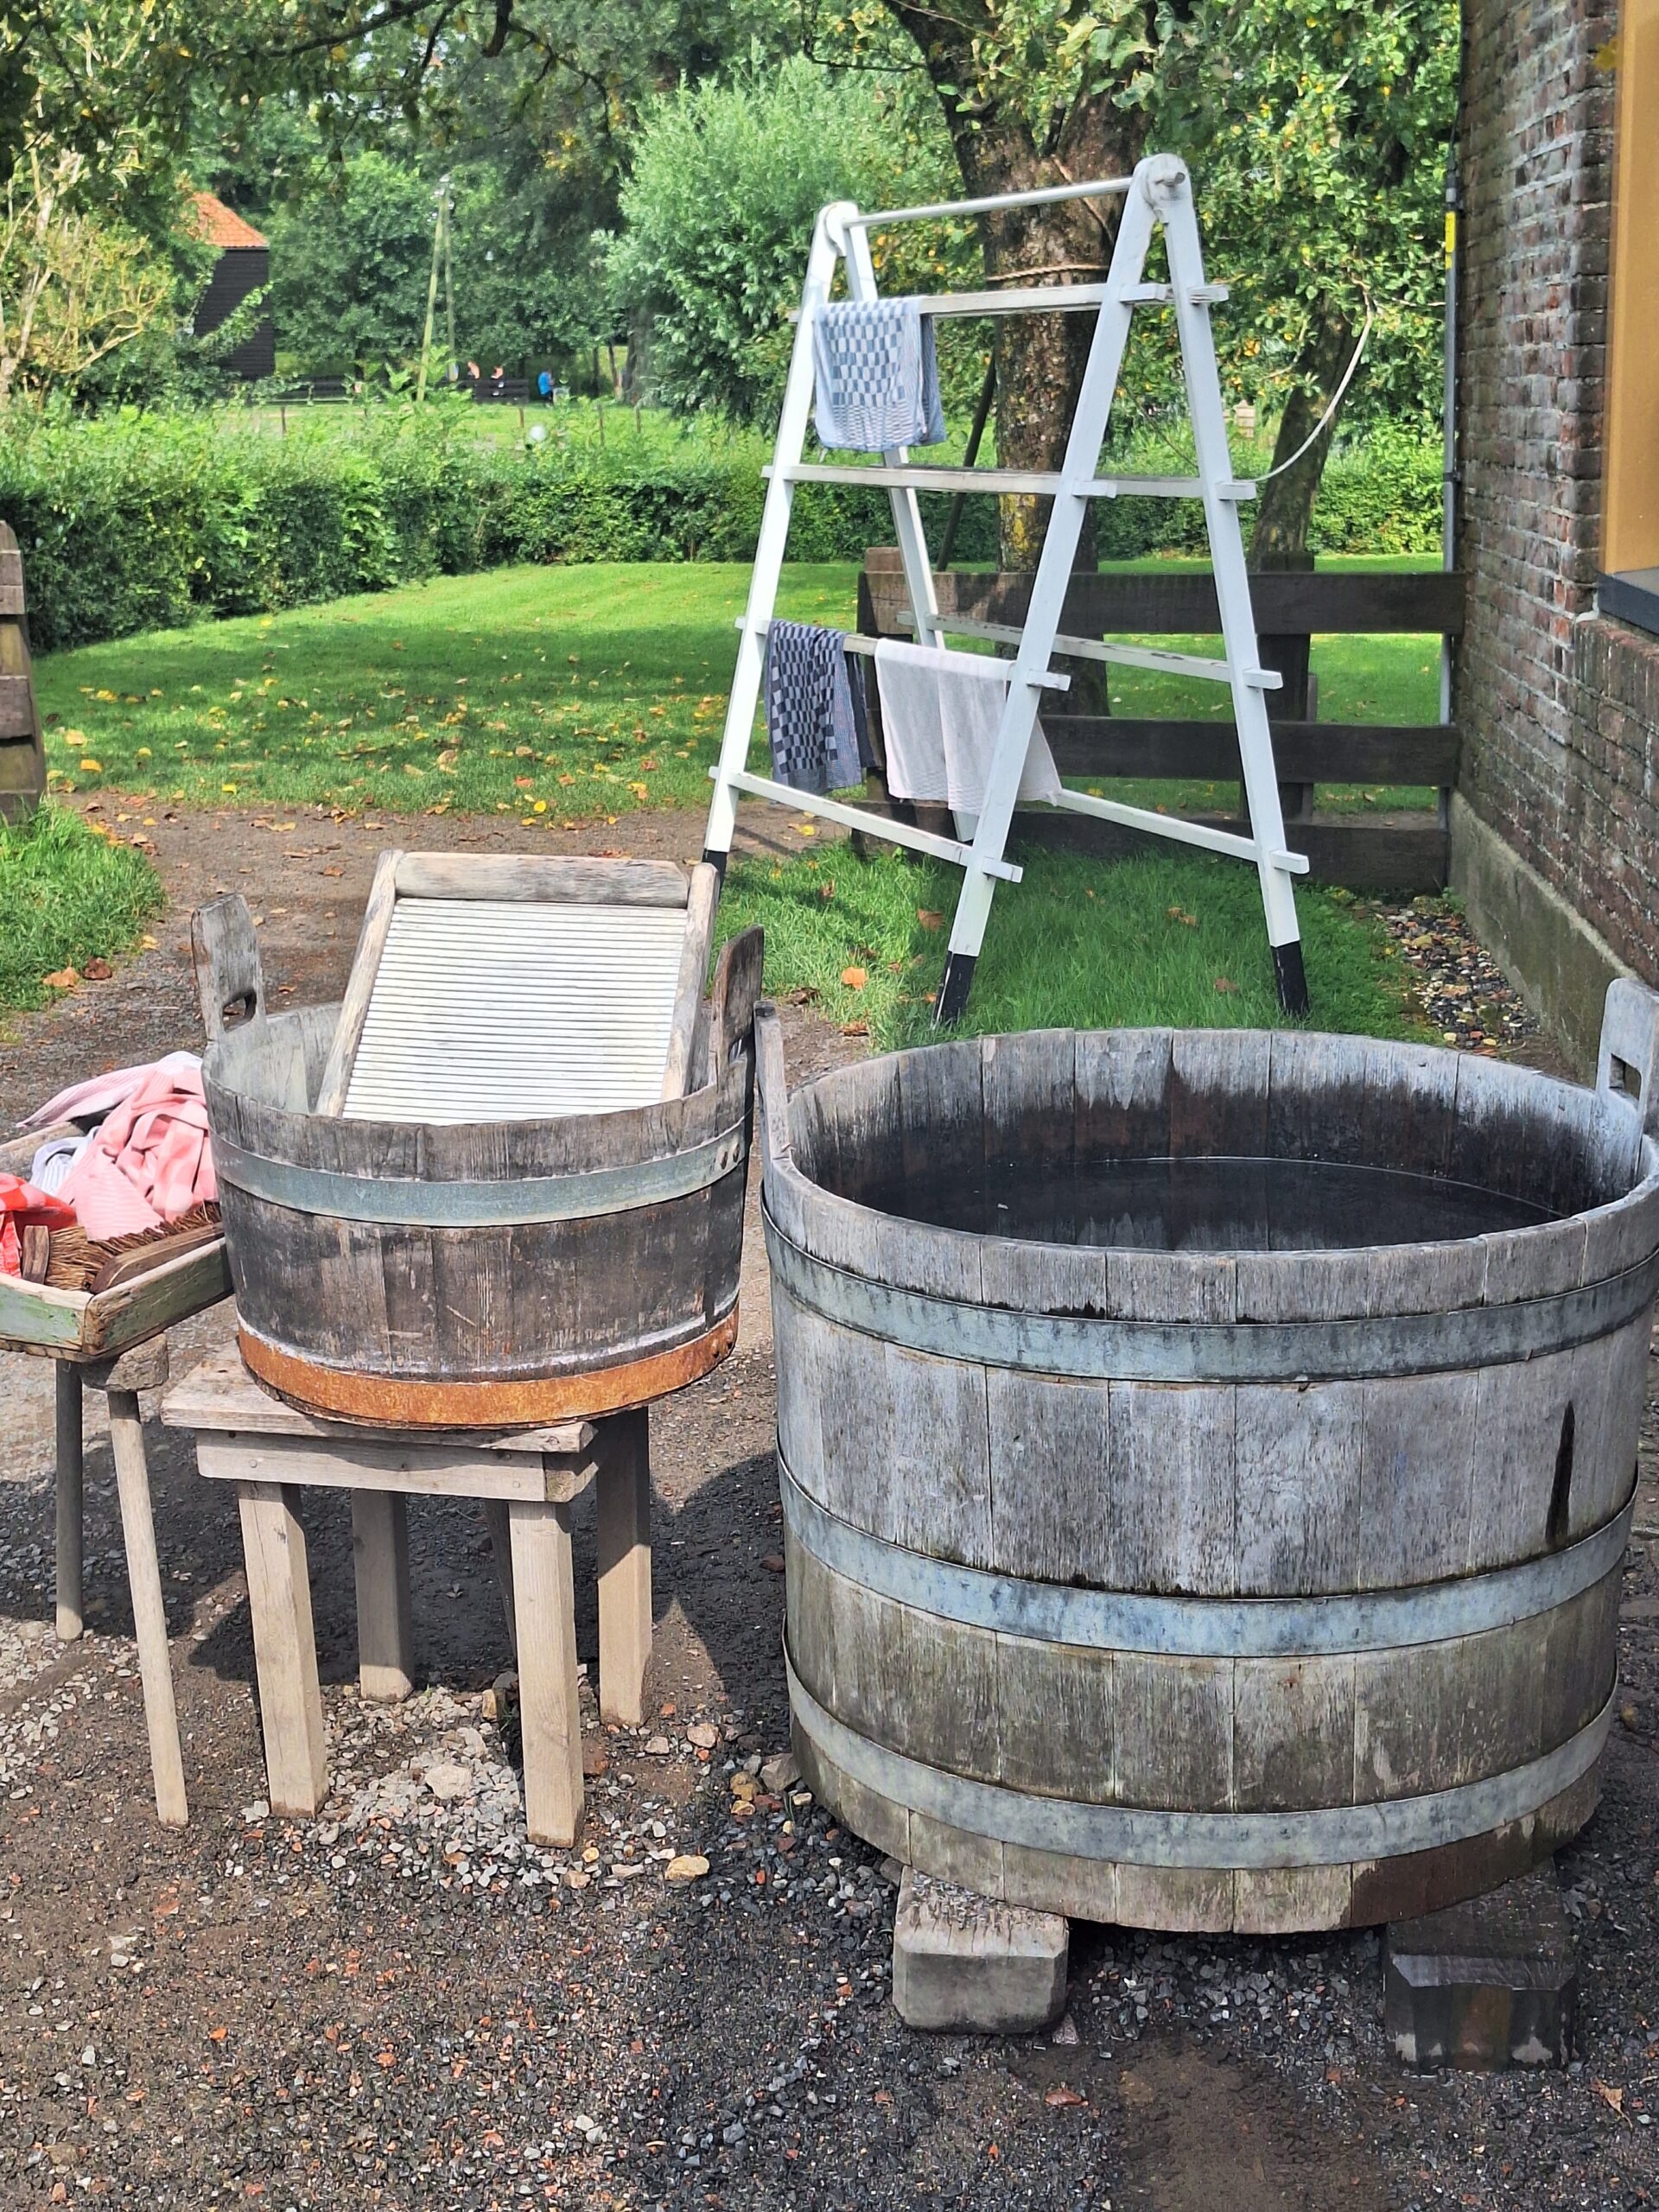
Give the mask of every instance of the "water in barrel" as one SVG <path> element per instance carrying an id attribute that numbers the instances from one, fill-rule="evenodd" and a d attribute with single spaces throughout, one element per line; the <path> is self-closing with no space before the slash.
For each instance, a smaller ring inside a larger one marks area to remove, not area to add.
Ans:
<path id="1" fill-rule="evenodd" d="M 916 1173 L 864 1194 L 864 1203 L 905 1218 L 964 1232 L 1054 1243 L 1174 1251 L 1230 1252 L 1339 1249 L 1462 1239 L 1535 1225 L 1551 1217 L 1544 1207 L 1470 1183 L 1363 1166 L 1280 1158 L 1160 1157 L 1135 1160 L 1113 1159 L 1067 1170 L 1001 1159 L 973 1171 Z"/>

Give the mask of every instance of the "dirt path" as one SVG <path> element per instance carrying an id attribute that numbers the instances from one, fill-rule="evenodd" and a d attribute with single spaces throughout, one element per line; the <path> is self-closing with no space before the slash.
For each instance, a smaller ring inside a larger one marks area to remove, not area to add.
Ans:
<path id="1" fill-rule="evenodd" d="M 892 1898 L 881 1863 L 808 1803 L 743 1810 L 732 1776 L 786 1742 L 772 1368 L 758 1234 L 750 1234 L 741 1349 L 720 1373 L 653 1412 L 657 1621 L 645 1731 L 607 1734 L 588 1712 L 588 1821 L 582 1849 L 540 1853 L 524 1841 L 510 1739 L 489 1710 L 505 1653 L 481 1522 L 463 1510 L 418 1500 L 410 1522 L 423 1691 L 402 1709 L 365 1709 L 355 1694 L 350 1523 L 338 1497 L 306 1498 L 334 1794 L 315 1822 L 267 1816 L 235 1518 L 175 1434 L 149 1426 L 193 1823 L 176 1835 L 155 1826 L 106 1436 L 89 1422 L 88 1637 L 63 1649 L 51 1637 L 50 1373 L 40 1363 L 0 1363 L 0 2202 L 200 2207 L 690 2208 L 1135 2207 L 1151 2212 L 1327 2212 L 1327 2208 L 1629 2206 L 1659 2189 L 1645 2108 L 1659 2060 L 1659 1581 L 1644 1545 L 1631 1552 L 1623 1646 L 1628 1723 L 1614 1730 L 1604 1810 L 1563 1864 L 1584 1955 L 1583 2064 L 1565 2078 L 1402 2081 L 1382 2045 L 1376 1938 L 1250 1944 L 1075 1929 L 1071 2018 L 1061 2036 L 981 2044 L 908 2035 L 887 2001 Z M 63 1081 L 194 1037 L 185 933 L 189 904 L 223 887 L 249 893 L 275 989 L 299 1005 L 338 991 L 376 851 L 413 826 L 231 816 L 161 820 L 153 834 L 173 902 L 155 950 L 19 1029 L 0 1049 L 0 1109 L 10 1118 Z M 610 831 L 619 850 L 694 857 L 701 821 L 631 816 Z M 791 1066 L 807 1074 L 857 1047 L 791 1009 Z M 423 842 L 531 845 L 518 824 L 422 821 Z M 595 1654 L 591 1508 L 578 1522 L 579 1651 Z M 227 1333 L 224 1309 L 178 1332 L 181 1365 Z M 703 1853 L 707 1878 L 670 1889 L 659 1854 Z M 441 1800 L 423 1778 L 435 1761 L 463 1768 L 466 1791 Z M 711 1751 L 686 1733 L 704 1718 L 718 1731 Z"/>

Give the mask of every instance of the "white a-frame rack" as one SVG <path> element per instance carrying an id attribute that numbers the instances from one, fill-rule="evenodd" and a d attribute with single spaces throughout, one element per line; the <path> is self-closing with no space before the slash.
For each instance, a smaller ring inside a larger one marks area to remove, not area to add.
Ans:
<path id="1" fill-rule="evenodd" d="M 1056 804 L 1065 809 L 1254 862 L 1258 872 L 1281 1003 L 1292 1014 L 1306 1011 L 1307 995 L 1292 883 L 1308 862 L 1287 848 L 1264 696 L 1281 678 L 1261 668 L 1237 509 L 1255 487 L 1232 476 L 1209 314 L 1225 292 L 1206 283 L 1190 177 L 1178 157 L 1159 154 L 1141 162 L 1129 177 L 869 214 L 844 201 L 823 208 L 816 225 L 715 784 L 703 857 L 722 871 L 733 841 L 738 794 L 766 799 L 956 863 L 965 871 L 935 1015 L 942 1025 L 957 1017 L 965 1005 L 997 880 L 1018 881 L 1021 871 L 1003 855 L 1041 692 L 1067 689 L 1069 678 L 1051 667 L 1054 654 L 1180 672 L 1229 684 L 1238 734 L 1249 834 L 1240 835 L 1065 789 Z M 871 229 L 1077 198 L 1121 196 L 1123 208 L 1106 282 L 923 296 L 920 311 L 934 317 L 1099 310 L 1061 470 L 1056 473 L 913 464 L 905 448 L 883 453 L 879 465 L 809 463 L 803 459 L 813 393 L 813 324 L 830 300 L 837 262 L 845 261 L 848 296 L 863 302 L 878 296 L 868 238 Z M 971 841 L 952 839 L 750 772 L 747 766 L 761 683 L 764 639 L 775 609 L 794 489 L 803 482 L 855 483 L 888 488 L 917 643 L 940 647 L 948 633 L 1014 645 L 1014 658 L 979 664 L 1007 673 L 1007 698 Z M 1088 499 L 1131 496 L 1200 498 L 1205 510 L 1226 658 L 1215 660 L 1058 633 Z M 1053 504 L 1022 630 L 940 615 L 916 495 L 921 490 L 1051 495 Z M 1173 306 L 1198 472 L 1195 478 L 1101 477 L 1096 471 L 1135 308 Z M 1145 263 L 1158 225 L 1166 237 L 1169 282 L 1145 282 Z"/>

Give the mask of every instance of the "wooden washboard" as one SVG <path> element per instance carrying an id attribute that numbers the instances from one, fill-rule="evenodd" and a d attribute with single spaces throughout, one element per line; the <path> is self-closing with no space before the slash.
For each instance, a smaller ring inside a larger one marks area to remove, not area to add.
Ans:
<path id="1" fill-rule="evenodd" d="M 714 868 L 631 860 L 387 852 L 380 856 L 315 1110 L 349 1118 L 448 1124 L 540 1119 L 634 1108 L 683 1095 L 702 1079 L 697 1028 L 719 885 Z"/>

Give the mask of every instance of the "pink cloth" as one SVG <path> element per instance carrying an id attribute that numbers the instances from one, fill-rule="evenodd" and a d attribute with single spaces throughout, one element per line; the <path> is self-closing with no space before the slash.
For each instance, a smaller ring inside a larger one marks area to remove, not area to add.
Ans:
<path id="1" fill-rule="evenodd" d="M 119 1072 L 140 1077 L 111 1109 L 59 1190 L 58 1198 L 73 1208 L 86 1235 L 99 1241 L 154 1228 L 217 1196 L 200 1064 L 193 1054 L 171 1054 L 148 1069 Z M 95 1111 L 96 1083 L 64 1094 L 45 1110 L 58 1118 Z"/>
<path id="2" fill-rule="evenodd" d="M 124 1102 L 157 1071 L 165 1071 L 188 1079 L 193 1074 L 199 1096 L 200 1060 L 196 1054 L 178 1051 L 151 1063 L 109 1071 L 62 1090 L 18 1125 L 28 1131 L 65 1121 L 93 1122 Z"/>

